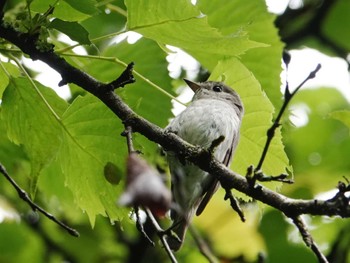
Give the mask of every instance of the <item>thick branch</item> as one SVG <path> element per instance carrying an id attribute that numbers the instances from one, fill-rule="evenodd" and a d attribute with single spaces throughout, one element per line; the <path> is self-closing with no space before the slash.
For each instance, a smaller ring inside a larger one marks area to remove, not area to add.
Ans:
<path id="1" fill-rule="evenodd" d="M 211 156 L 210 152 L 204 149 L 190 145 L 174 134 L 166 132 L 162 129 L 139 116 L 134 112 L 108 86 L 110 84 L 103 84 L 80 70 L 72 66 L 52 51 L 46 52 L 40 51 L 35 48 L 35 40 L 28 35 L 19 33 L 10 28 L 6 28 L 0 25 L 0 36 L 18 46 L 23 52 L 28 54 L 34 60 L 39 59 L 45 62 L 51 67 L 61 74 L 63 81 L 67 83 L 74 83 L 97 97 L 106 105 L 123 121 L 125 125 L 130 126 L 134 132 L 139 132 L 150 140 L 161 145 L 166 151 L 172 151 L 188 160 L 204 170 L 217 177 L 221 184 L 226 189 L 233 188 L 251 197 L 275 208 L 281 211 L 289 217 L 305 214 L 350 217 L 350 209 L 349 205 L 342 202 L 337 202 L 337 199 L 328 201 L 312 200 L 299 200 L 288 198 L 284 196 L 259 185 L 252 187 L 246 179 L 246 178 L 230 170 Z"/>

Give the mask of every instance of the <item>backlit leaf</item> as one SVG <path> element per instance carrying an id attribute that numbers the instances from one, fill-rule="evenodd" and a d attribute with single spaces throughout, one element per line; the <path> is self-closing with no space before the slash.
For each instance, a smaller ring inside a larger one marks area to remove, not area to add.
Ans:
<path id="1" fill-rule="evenodd" d="M 126 3 L 128 14 L 128 29 L 139 33 L 158 42 L 179 47 L 186 51 L 198 59 L 200 56 L 200 61 L 206 65 L 206 59 L 221 59 L 228 56 L 237 56 L 252 48 L 261 47 L 266 45 L 248 39 L 247 32 L 243 30 L 238 30 L 226 36 L 220 33 L 218 29 L 209 25 L 207 16 L 201 16 L 200 10 L 195 6 L 189 5 L 187 0 L 172 1 L 168 0 L 162 1 L 153 0 L 147 1 L 141 1 L 127 0 Z M 148 16 L 143 15 L 146 9 Z"/>
<path id="2" fill-rule="evenodd" d="M 236 90 L 242 99 L 245 110 L 241 130 L 241 138 L 236 152 L 233 159 L 232 169 L 245 176 L 248 165 L 257 165 L 266 141 L 266 133 L 272 123 L 272 115 L 274 111 L 273 106 L 265 94 L 261 89 L 259 83 L 250 71 L 237 59 L 232 59 L 220 61 L 214 70 L 210 78 L 214 80 L 224 80 L 226 84 Z M 282 173 L 286 173 L 286 169 L 290 169 L 288 158 L 285 153 L 283 144 L 281 140 L 281 134 L 279 128 L 272 141 L 262 169 L 266 174 L 273 175 L 278 175 Z M 267 183 L 274 189 L 280 183 Z"/>
<path id="3" fill-rule="evenodd" d="M 121 123 L 110 110 L 92 95 L 87 95 L 83 97 L 77 97 L 62 117 L 65 130 L 61 146 L 59 150 L 58 156 L 65 179 L 67 187 L 71 190 L 76 203 L 89 217 L 91 224 L 94 225 L 96 215 L 100 214 L 105 216 L 108 215 L 112 221 L 120 219 L 123 215 L 120 209 L 117 209 L 115 202 L 118 194 L 121 190 L 121 186 L 112 185 L 104 176 L 104 168 L 107 163 L 110 162 L 117 166 L 122 172 L 124 170 L 126 151 L 126 144 L 124 140 L 120 135 L 124 128 Z"/>
<path id="4" fill-rule="evenodd" d="M 35 89 L 27 78 L 17 78 L 11 80 L 7 88 L 4 93 L 1 113 L 2 121 L 6 122 L 8 136 L 14 143 L 23 145 L 31 161 L 32 166 L 31 171 L 32 182 L 31 193 L 34 194 L 35 192 L 37 181 L 40 171 L 50 162 L 57 152 L 61 138 L 61 132 L 60 117 L 67 106 L 66 102 L 59 98 L 54 91 L 41 85 L 39 82 L 34 82 L 39 91 Z"/>

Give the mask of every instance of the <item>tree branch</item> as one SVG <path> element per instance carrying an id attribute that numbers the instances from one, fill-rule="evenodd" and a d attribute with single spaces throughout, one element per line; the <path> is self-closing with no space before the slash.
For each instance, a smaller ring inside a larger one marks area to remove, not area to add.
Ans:
<path id="1" fill-rule="evenodd" d="M 189 225 L 189 230 L 196 244 L 203 256 L 207 259 L 209 263 L 218 263 L 219 261 L 219 259 L 213 254 L 212 249 L 201 237 L 193 225 Z"/>
<path id="2" fill-rule="evenodd" d="M 169 257 L 172 263 L 177 263 L 177 260 L 174 255 L 169 246 L 166 238 L 167 234 L 167 232 L 162 229 L 159 225 L 157 221 L 150 210 L 147 208 L 145 208 L 145 213 L 146 211 L 147 216 L 151 221 L 154 228 L 155 228 L 158 235 Z"/>
<path id="3" fill-rule="evenodd" d="M 22 189 L 18 186 L 18 185 L 11 177 L 7 172 L 5 168 L 1 163 L 0 166 L 0 172 L 11 184 L 16 190 L 20 198 L 26 202 L 31 207 L 33 211 L 38 211 L 48 218 L 49 219 L 57 224 L 63 228 L 70 234 L 75 237 L 79 237 L 79 232 L 72 228 L 66 225 L 51 214 L 49 213 L 39 206 L 32 201 L 27 193 Z"/>
<path id="4" fill-rule="evenodd" d="M 52 51 L 40 51 L 35 48 L 35 41 L 29 34 L 21 34 L 10 28 L 0 25 L 0 37 L 9 41 L 17 46 L 34 60 L 39 59 L 47 64 L 61 74 L 62 78 L 68 83 L 74 83 L 99 98 L 106 106 L 110 108 L 125 125 L 131 126 L 133 131 L 141 134 L 150 140 L 162 146 L 165 150 L 174 152 L 178 155 L 193 163 L 202 169 L 217 177 L 225 189 L 233 188 L 251 197 L 279 210 L 288 216 L 295 216 L 303 214 L 350 217 L 350 206 L 341 202 L 314 200 L 304 200 L 292 199 L 271 190 L 261 185 L 256 185 L 253 189 L 244 176 L 238 174 L 230 170 L 221 163 L 213 158 L 208 150 L 189 144 L 173 133 L 169 133 L 133 112 L 130 107 L 123 102 L 120 97 L 111 90 L 107 88 L 108 84 L 101 83 L 84 72 L 72 66 Z"/>
<path id="5" fill-rule="evenodd" d="M 112 110 L 119 119 L 127 126 L 131 127 L 133 132 L 137 132 L 143 135 L 150 140 L 160 145 L 167 151 L 171 151 L 216 177 L 220 182 L 224 189 L 235 189 L 253 198 L 279 210 L 287 216 L 291 218 L 296 218 L 303 214 L 333 216 L 350 217 L 350 213 L 349 198 L 346 197 L 343 190 L 339 188 L 339 192 L 334 198 L 325 201 L 319 200 L 304 200 L 292 199 L 268 189 L 261 185 L 257 184 L 252 185 L 246 178 L 230 170 L 220 162 L 213 158 L 209 150 L 196 146 L 191 145 L 183 140 L 175 134 L 166 132 L 162 129 L 143 118 L 139 116 L 114 93 L 116 86 L 116 82 L 122 85 L 132 82 L 132 74 L 122 74 L 121 78 L 131 78 L 122 80 L 115 81 L 109 84 L 105 84 L 98 81 L 84 72 L 72 66 L 59 56 L 52 50 L 48 51 L 41 51 L 36 49 L 36 39 L 32 36 L 28 34 L 19 33 L 11 28 L 0 25 L 0 36 L 19 47 L 22 51 L 30 56 L 34 60 L 38 59 L 44 62 L 61 74 L 62 79 L 61 83 L 74 83 L 97 97 L 108 107 Z M 131 65 L 126 69 L 130 71 Z M 345 191 L 350 191 L 347 186 Z"/>
<path id="6" fill-rule="evenodd" d="M 298 229 L 301 235 L 306 246 L 310 247 L 311 249 L 317 257 L 320 263 L 328 263 L 328 261 L 327 259 L 322 253 L 315 242 L 314 241 L 306 226 L 301 218 L 302 217 L 297 216 L 292 218 L 293 222 Z"/>

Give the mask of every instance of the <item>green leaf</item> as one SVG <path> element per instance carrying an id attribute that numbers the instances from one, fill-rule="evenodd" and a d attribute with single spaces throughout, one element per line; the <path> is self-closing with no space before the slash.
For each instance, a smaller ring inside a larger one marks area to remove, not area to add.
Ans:
<path id="1" fill-rule="evenodd" d="M 335 45 L 338 45 L 346 50 L 350 50 L 350 38 L 348 30 L 347 30 L 350 26 L 350 19 L 349 15 L 350 11 L 350 2 L 346 0 L 340 0 L 335 3 L 330 10 L 322 24 L 323 25 L 322 32 L 323 33 L 333 41 Z"/>
<path id="2" fill-rule="evenodd" d="M 72 7 L 80 12 L 85 13 L 83 14 L 93 15 L 97 13 L 98 13 L 98 9 L 96 7 L 97 2 L 94 0 L 84 0 L 83 2 L 80 0 L 62 0 L 64 1 L 70 5 Z"/>
<path id="3" fill-rule="evenodd" d="M 267 94 L 275 107 L 280 107 L 282 98 L 280 90 L 281 80 L 280 81 L 281 65 L 281 57 L 283 48 L 283 44 L 279 38 L 277 29 L 274 24 L 275 16 L 267 11 L 265 2 L 260 0 L 240 1 L 232 1 L 220 0 L 216 1 L 206 0 L 200 0 L 198 3 L 199 8 L 208 18 L 208 23 L 212 26 L 218 28 L 223 35 L 229 35 L 240 30 L 245 31 L 251 40 L 266 44 L 264 47 L 251 49 L 241 56 L 241 61 L 254 75 L 260 83 L 263 89 Z"/>
<path id="4" fill-rule="evenodd" d="M 0 100 L 2 97 L 3 93 L 9 82 L 9 76 L 5 73 L 3 69 L 1 67 L 0 72 L 0 80 L 1 78 L 0 87 Z"/>
<path id="5" fill-rule="evenodd" d="M 243 256 L 247 262 L 256 262 L 256 255 L 265 249 L 265 245 L 257 229 L 258 226 L 261 219 L 261 212 L 257 207 L 253 205 L 250 207 L 246 206 L 243 208 L 245 217 L 247 221 L 243 223 L 237 213 L 233 212 L 232 208 L 227 201 L 224 201 L 223 196 L 225 196 L 225 190 L 221 187 L 216 194 L 212 198 L 201 216 L 194 218 L 195 226 L 204 231 L 217 254 L 227 258 L 234 258 L 239 256 Z M 238 236 L 242 238 L 237 238 Z"/>
<path id="6" fill-rule="evenodd" d="M 31 193 L 34 194 L 35 192 L 37 181 L 40 171 L 51 161 L 57 152 L 61 138 L 61 127 L 59 119 L 63 112 L 67 108 L 67 104 L 64 100 L 60 99 L 54 91 L 45 87 L 39 83 L 35 82 L 37 89 L 34 88 L 30 81 L 26 78 L 16 78 L 11 80 L 7 88 L 4 92 L 1 115 L 2 121 L 6 123 L 7 130 L 7 134 L 10 140 L 17 144 L 23 145 L 31 161 L 31 176 L 32 180 Z"/>
<path id="7" fill-rule="evenodd" d="M 81 22 L 85 29 L 88 30 L 91 39 L 115 33 L 124 29 L 126 22 L 126 17 L 116 12 L 112 12 L 108 13 L 104 12 L 100 12 L 100 13 L 89 18 Z M 125 10 L 126 9 L 123 1 L 119 1 L 114 5 L 118 5 L 121 8 Z M 95 42 L 94 45 L 100 45 L 101 42 Z M 104 46 L 104 41 L 101 46 Z M 110 39 L 105 39 L 108 41 Z"/>
<path id="8" fill-rule="evenodd" d="M 0 100 L 2 97 L 3 93 L 5 89 L 8 86 L 10 79 L 9 75 L 10 76 L 14 77 L 18 77 L 20 75 L 19 71 L 17 67 L 10 63 L 1 62 L 0 73 L 0 80 L 1 78 L 0 87 Z"/>
<path id="9" fill-rule="evenodd" d="M 245 110 L 241 130 L 241 138 L 236 152 L 233 159 L 232 169 L 245 176 L 248 165 L 257 165 L 266 141 L 266 132 L 271 126 L 272 116 L 274 109 L 270 101 L 261 89 L 259 83 L 253 75 L 238 59 L 233 58 L 226 60 L 220 61 L 214 69 L 210 79 L 223 81 L 228 85 L 237 91 L 243 101 Z M 273 175 L 278 175 L 291 169 L 289 163 L 287 156 L 284 151 L 284 147 L 281 138 L 280 130 L 278 129 L 272 141 L 262 169 L 266 174 Z M 266 185 L 273 188 L 279 185 L 279 183 L 269 183 Z"/>
<path id="10" fill-rule="evenodd" d="M 158 85 L 169 93 L 173 93 L 172 90 L 171 80 L 168 74 L 167 67 L 166 55 L 154 41 L 143 38 L 131 45 L 124 41 L 116 45 L 111 46 L 101 53 L 102 56 L 113 57 L 117 56 L 117 58 L 128 63 L 131 61 L 135 62 L 135 70 L 152 82 Z M 171 109 L 172 108 L 171 99 L 152 86 L 146 81 L 135 75 L 136 82 L 116 91 L 135 112 L 150 121 L 161 127 L 165 127 L 172 116 Z M 116 66 L 110 62 L 100 61 L 92 61 L 91 65 L 86 66 L 87 70 L 94 76 L 103 81 L 109 82 L 116 78 L 124 68 L 118 65 L 119 71 Z M 135 134 L 135 148 L 142 151 L 148 157 L 150 157 L 154 160 L 147 159 L 153 161 L 158 158 L 159 152 L 157 145 L 142 136 Z"/>
<path id="11" fill-rule="evenodd" d="M 57 30 L 65 34 L 71 38 L 73 40 L 78 42 L 79 43 L 85 45 L 83 44 L 90 45 L 91 43 L 89 37 L 89 32 L 82 26 L 77 22 L 72 22 L 64 21 L 60 19 L 56 18 L 50 23 L 49 27 Z"/>
<path id="12" fill-rule="evenodd" d="M 65 176 L 66 184 L 73 194 L 76 203 L 89 217 L 91 224 L 94 225 L 96 215 L 100 214 L 106 216 L 108 215 L 111 220 L 120 220 L 123 215 L 122 211 L 117 208 L 115 203 L 118 195 L 121 191 L 121 185 L 115 186 L 108 182 L 104 175 L 104 168 L 107 163 L 110 162 L 117 166 L 121 171 L 124 171 L 126 152 L 126 145 L 124 139 L 120 135 L 124 128 L 121 123 L 111 111 L 96 98 L 91 95 L 87 95 L 83 97 L 78 96 L 64 114 L 62 121 L 65 127 L 65 131 L 60 149 L 58 155 L 58 159 L 61 165 L 62 171 Z"/>
<path id="13" fill-rule="evenodd" d="M 284 140 L 286 144 L 286 149 L 293 165 L 295 180 L 298 183 L 290 186 L 290 190 L 303 188 L 315 195 L 321 192 L 327 191 L 338 183 L 349 170 L 348 159 L 348 154 L 350 150 L 350 143 L 349 130 L 347 126 L 335 119 L 340 119 L 346 121 L 346 112 L 342 113 L 343 109 L 350 110 L 349 103 L 340 92 L 333 88 L 321 88 L 317 89 L 310 89 L 300 90 L 291 102 L 290 109 L 304 109 L 304 114 L 300 115 L 308 121 L 302 127 L 291 127 L 285 126 Z M 306 198 L 303 196 L 297 196 L 299 197 Z"/>
<path id="14" fill-rule="evenodd" d="M 10 174 L 13 172 L 11 168 L 15 167 L 16 172 L 20 170 L 18 166 L 19 166 L 18 163 L 27 158 L 22 148 L 15 144 L 11 142 L 8 138 L 6 129 L 4 121 L 1 121 L 0 124 L 0 160 L 1 164 L 5 166 Z M 0 120 L 1 118 L 1 107 L 0 109 Z"/>
<path id="15" fill-rule="evenodd" d="M 330 117 L 331 117 L 338 120 L 342 122 L 350 129 L 350 111 L 348 110 L 340 110 L 342 111 L 337 111 L 330 113 Z"/>
<path id="16" fill-rule="evenodd" d="M 45 252 L 44 243 L 38 235 L 34 235 L 36 233 L 25 224 L 21 224 L 17 222 L 2 222 L 0 225 L 0 232 L 3 240 L 0 243 L 0 262 L 27 262 L 29 257 L 33 262 L 42 262 L 42 259 Z"/>
<path id="17" fill-rule="evenodd" d="M 167 67 L 166 55 L 155 42 L 145 39 L 143 39 L 132 45 L 130 45 L 125 41 L 116 46 L 110 48 L 103 53 L 107 56 L 117 55 L 119 59 L 129 62 L 131 57 L 135 63 L 135 70 L 140 73 L 149 80 L 158 85 L 166 91 L 173 94 L 171 82 L 171 79 L 168 74 Z M 150 85 L 142 79 L 136 76 L 136 83 L 129 85 L 124 89 L 122 90 L 121 94 L 129 105 L 139 114 L 161 127 L 167 125 L 170 117 L 171 117 L 171 99 Z"/>
<path id="18" fill-rule="evenodd" d="M 237 56 L 252 48 L 261 47 L 267 45 L 249 40 L 245 30 L 238 30 L 226 36 L 222 35 L 217 28 L 211 27 L 208 23 L 208 17 L 202 16 L 199 9 L 186 0 L 172 1 L 168 0 L 162 1 L 155 0 L 143 1 L 126 0 L 126 4 L 128 13 L 128 29 L 139 33 L 158 42 L 179 47 L 196 57 L 200 57 L 200 61 L 206 65 L 205 61 L 214 57 L 216 60 L 229 56 Z M 147 15 L 144 14 L 147 9 Z"/>
<path id="19" fill-rule="evenodd" d="M 57 18 L 59 18 L 66 21 L 81 21 L 91 16 L 89 15 L 91 14 L 87 14 L 73 7 L 64 1 L 60 1 L 55 5 L 54 4 L 58 1 L 54 0 L 34 0 L 31 4 L 31 10 L 35 12 L 41 13 L 45 13 L 48 9 L 51 6 L 55 6 L 54 11 L 53 15 Z"/>
<path id="20" fill-rule="evenodd" d="M 268 256 L 268 262 L 274 263 L 278 263 L 282 262 L 287 263 L 303 262 L 316 263 L 317 259 L 310 249 L 304 245 L 300 238 L 300 242 L 291 242 L 288 229 L 289 227 L 287 222 L 285 218 L 279 211 L 271 210 L 264 214 L 261 220 L 260 231 L 265 241 L 266 247 L 266 252 Z M 292 257 L 289 255 L 293 255 Z"/>

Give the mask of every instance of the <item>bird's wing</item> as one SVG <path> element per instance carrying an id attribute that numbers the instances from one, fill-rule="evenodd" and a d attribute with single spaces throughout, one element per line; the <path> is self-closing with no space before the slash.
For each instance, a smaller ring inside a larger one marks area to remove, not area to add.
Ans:
<path id="1" fill-rule="evenodd" d="M 213 176 L 210 175 L 206 178 L 209 178 L 204 183 L 204 187 L 203 194 L 204 196 L 199 205 L 196 211 L 196 215 L 199 216 L 203 211 L 207 205 L 214 193 L 218 190 L 219 186 L 219 181 Z M 238 134 L 234 134 L 231 147 L 228 149 L 222 162 L 225 166 L 229 166 L 231 162 L 233 153 L 236 147 L 238 142 L 239 137 L 238 139 L 239 134 L 237 133 Z"/>

